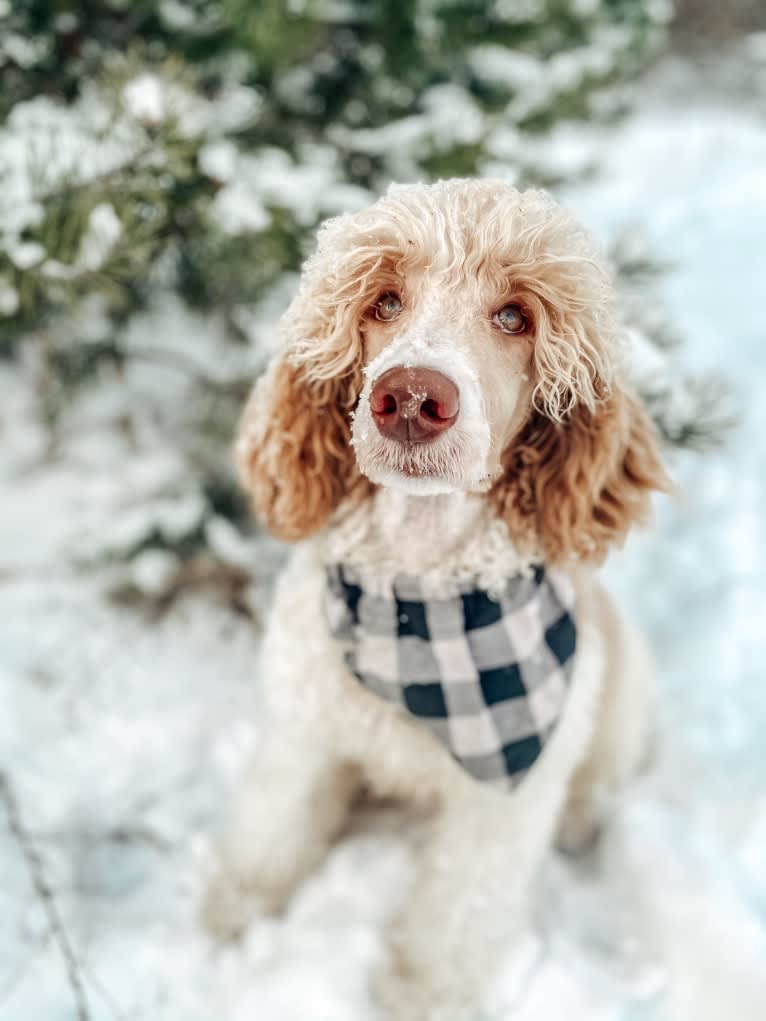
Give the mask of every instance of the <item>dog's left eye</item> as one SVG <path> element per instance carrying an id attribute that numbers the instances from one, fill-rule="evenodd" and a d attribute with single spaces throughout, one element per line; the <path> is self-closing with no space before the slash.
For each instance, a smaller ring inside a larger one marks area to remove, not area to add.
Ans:
<path id="1" fill-rule="evenodd" d="M 497 311 L 493 317 L 493 322 L 501 328 L 504 332 L 514 334 L 523 332 L 527 326 L 527 321 L 520 307 L 514 304 L 510 304 Z"/>
<path id="2" fill-rule="evenodd" d="M 396 319 L 402 310 L 402 303 L 398 296 L 392 293 L 386 293 L 378 299 L 373 308 L 374 314 L 377 319 L 381 321 L 388 322 Z"/>

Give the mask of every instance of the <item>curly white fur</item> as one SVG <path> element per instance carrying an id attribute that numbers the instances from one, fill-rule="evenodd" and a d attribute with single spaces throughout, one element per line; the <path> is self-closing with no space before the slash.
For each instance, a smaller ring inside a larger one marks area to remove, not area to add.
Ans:
<path id="1" fill-rule="evenodd" d="M 360 296 L 381 286 L 391 255 L 404 275 L 423 251 L 428 252 L 428 274 L 443 281 L 466 280 L 486 269 L 487 253 L 493 253 L 498 274 L 504 282 L 511 274 L 518 287 L 529 286 L 536 298 L 535 309 L 551 342 L 537 347 L 534 403 L 553 419 L 561 421 L 577 399 L 592 407 L 598 397 L 592 385 L 595 377 L 610 385 L 620 360 L 618 349 L 621 337 L 610 274 L 590 235 L 544 191 L 519 192 L 503 182 L 450 180 L 430 185 L 392 185 L 384 198 L 363 212 L 331 219 L 320 228 L 317 251 L 305 265 L 301 289 L 285 321 L 285 338 L 294 362 L 308 365 L 315 379 L 329 379 L 343 373 L 358 356 L 361 337 L 351 314 Z M 317 331 L 324 317 L 335 318 L 335 328 L 317 344 Z M 469 219 L 470 231 L 455 228 Z"/>
<path id="2" fill-rule="evenodd" d="M 332 221 L 321 230 L 318 251 L 305 268 L 301 290 L 284 319 L 285 347 L 246 411 L 240 442 L 243 473 L 255 490 L 263 480 L 261 504 L 274 515 L 291 509 L 302 528 L 299 500 L 291 500 L 285 457 L 306 493 L 327 464 L 344 466 L 351 429 L 333 401 L 332 381 L 343 380 L 343 408 L 356 404 L 352 435 L 358 467 L 381 486 L 372 494 L 336 506 L 328 528 L 297 548 L 278 585 L 264 646 L 264 737 L 221 851 L 221 869 L 207 899 L 206 916 L 212 928 L 228 934 L 242 927 L 255 909 L 278 910 L 335 839 L 359 788 L 421 804 L 431 812 L 411 894 L 388 930 L 388 959 L 375 984 L 389 1021 L 456 1021 L 469 1016 L 512 939 L 524 925 L 524 905 L 534 874 L 557 829 L 571 845 L 589 840 L 608 803 L 641 761 L 646 736 L 650 665 L 640 640 L 614 609 L 587 565 L 565 564 L 577 593 L 578 640 L 571 694 L 557 729 L 525 781 L 511 795 L 483 786 L 464 772 L 426 728 L 360 685 L 349 672 L 321 612 L 325 563 L 353 562 L 384 582 L 398 573 L 417 574 L 436 596 L 468 578 L 491 593 L 541 555 L 521 548 L 485 493 L 487 480 L 509 471 L 507 454 L 536 411 L 566 437 L 573 408 L 596 412 L 619 372 L 619 336 L 609 279 L 586 234 L 543 193 L 519 193 L 496 182 L 450 181 L 431 186 L 396 187 L 366 212 Z M 401 452 L 377 433 L 369 408 L 370 387 L 386 368 L 410 362 L 448 374 L 460 391 L 461 415 L 455 427 L 416 455 L 424 476 L 416 486 L 401 477 Z M 622 463 L 634 433 L 584 421 L 577 436 L 579 464 L 600 458 L 622 487 L 651 488 L 656 477 L 641 474 L 639 457 Z M 592 502 L 607 493 L 601 520 L 620 522 L 620 491 L 609 489 L 610 479 L 563 464 L 565 495 Z M 509 339 L 494 332 L 491 311 L 509 299 L 522 301 L 534 323 L 534 335 Z M 403 293 L 403 320 L 389 328 L 366 315 L 376 296 L 394 286 Z M 522 467 L 545 462 L 546 446 L 527 440 Z M 285 407 L 299 378 L 305 405 Z M 650 461 L 653 440 L 644 429 L 638 452 Z M 336 430 L 323 445 L 317 438 L 330 414 Z M 323 512 L 342 480 L 316 500 Z M 303 414 L 300 433 L 289 416 Z"/>

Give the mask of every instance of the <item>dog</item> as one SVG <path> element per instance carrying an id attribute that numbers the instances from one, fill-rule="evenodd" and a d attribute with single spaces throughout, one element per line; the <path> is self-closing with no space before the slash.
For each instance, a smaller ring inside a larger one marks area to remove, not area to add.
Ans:
<path id="1" fill-rule="evenodd" d="M 668 488 L 655 430 L 623 374 L 623 335 L 609 271 L 588 233 L 544 191 L 519 191 L 500 181 L 454 179 L 427 185 L 395 185 L 370 208 L 325 222 L 282 323 L 283 343 L 246 404 L 237 444 L 238 465 L 256 512 L 275 537 L 298 544 L 279 581 L 264 641 L 264 734 L 220 854 L 220 870 L 208 894 L 206 916 L 213 930 L 232 934 L 257 910 L 278 911 L 335 840 L 361 787 L 382 799 L 402 799 L 429 812 L 411 895 L 387 931 L 387 961 L 376 981 L 386 1018 L 398 1021 L 454 1021 L 471 1015 L 524 919 L 526 899 L 544 855 L 555 839 L 572 849 L 591 842 L 617 793 L 641 765 L 650 728 L 651 660 L 640 635 L 615 609 L 593 570 L 649 512 L 651 492 Z"/>

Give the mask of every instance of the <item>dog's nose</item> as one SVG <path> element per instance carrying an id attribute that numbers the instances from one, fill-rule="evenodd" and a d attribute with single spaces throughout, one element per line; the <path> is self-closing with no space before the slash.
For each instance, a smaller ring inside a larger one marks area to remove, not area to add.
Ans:
<path id="1" fill-rule="evenodd" d="M 374 384 L 370 397 L 372 415 L 381 434 L 401 442 L 428 442 L 447 431 L 457 419 L 459 408 L 459 393 L 455 384 L 440 372 L 428 368 L 399 366 L 386 371 Z"/>

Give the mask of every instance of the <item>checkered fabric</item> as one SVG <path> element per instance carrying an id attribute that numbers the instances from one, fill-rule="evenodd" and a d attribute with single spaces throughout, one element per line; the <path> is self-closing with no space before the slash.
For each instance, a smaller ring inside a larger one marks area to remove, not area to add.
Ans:
<path id="1" fill-rule="evenodd" d="M 534 764 L 562 713 L 573 669 L 576 634 L 573 587 L 567 578 L 538 567 L 510 578 L 498 599 L 472 586 L 459 587 L 454 598 L 424 598 L 422 585 L 415 576 L 399 575 L 386 586 L 371 584 L 361 571 L 345 564 L 328 566 L 325 606 L 330 632 L 346 645 L 345 659 L 352 672 L 369 691 L 400 706 L 426 725 L 475 779 L 513 788 Z"/>

